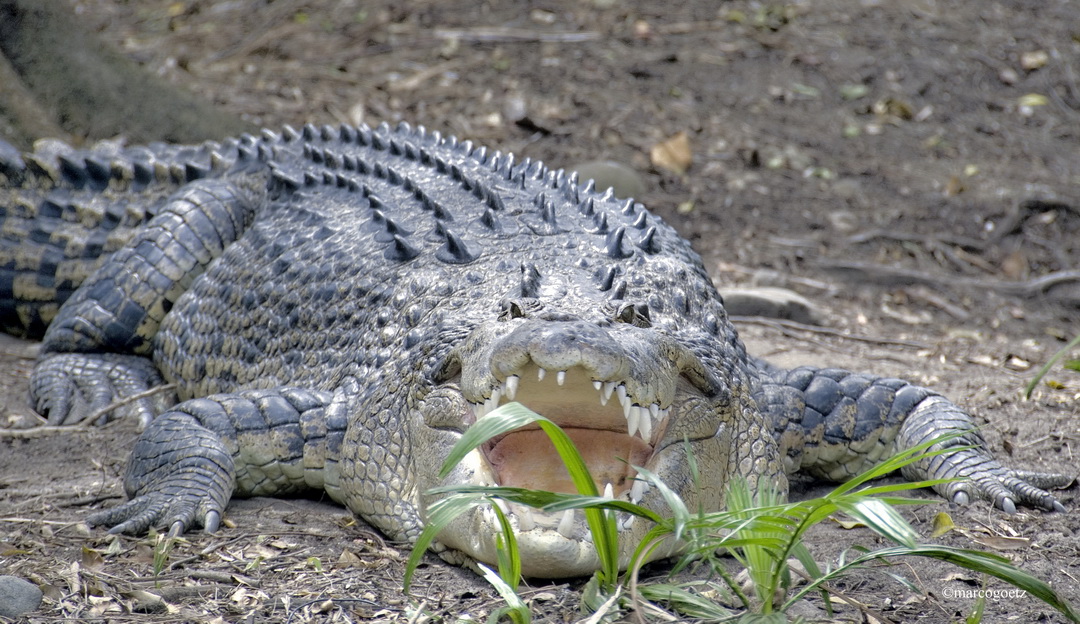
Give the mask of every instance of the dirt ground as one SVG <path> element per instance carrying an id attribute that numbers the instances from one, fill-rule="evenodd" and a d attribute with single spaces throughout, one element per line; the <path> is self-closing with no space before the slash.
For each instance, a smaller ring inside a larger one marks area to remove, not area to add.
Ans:
<path id="1" fill-rule="evenodd" d="M 819 330 L 748 319 L 738 324 L 752 351 L 786 364 L 816 363 L 906 377 L 940 390 L 972 410 L 999 458 L 1019 467 L 1080 474 L 1080 375 L 1056 367 L 1029 402 L 1020 393 L 1037 368 L 1080 329 L 1080 25 L 1069 0 L 957 1 L 652 2 L 547 0 L 538 2 L 261 0 L 79 0 L 72 3 L 83 22 L 146 67 L 259 125 L 409 121 L 559 166 L 607 158 L 633 167 L 646 185 L 641 200 L 693 241 L 718 283 L 790 287 L 815 303 L 823 323 Z M 151 541 L 110 537 L 79 522 L 91 509 L 117 504 L 134 425 L 122 422 L 99 428 L 25 437 L 0 436 L 0 573 L 20 575 L 46 587 L 46 600 L 29 621 L 421 622 L 484 618 L 502 602 L 476 575 L 429 558 L 410 596 L 400 592 L 406 546 L 386 543 L 341 508 L 319 501 L 254 499 L 231 504 L 228 527 L 216 536 L 194 535 L 174 549 L 162 574 L 154 577 Z M 1011 517 L 980 503 L 962 509 L 937 500 L 906 512 L 927 540 L 1000 552 L 1080 605 L 1080 498 L 1076 487 L 1060 492 L 1066 515 L 1024 510 Z M 839 621 L 963 622 L 984 578 L 924 561 L 905 561 L 888 569 L 866 569 L 836 587 L 874 612 L 841 607 Z M 8 424 L 24 421 L 27 379 L 35 345 L 7 338 L 0 346 L 0 394 Z M 580 580 L 524 588 L 540 621 L 579 620 Z M 985 622 L 1060 622 L 1064 618 L 1031 596 L 990 596 Z M 869 531 L 828 524 L 813 533 L 808 546 L 821 562 L 833 561 L 852 544 L 882 545 Z M 683 173 L 667 170 L 650 156 L 654 147 L 683 132 L 694 160 Z M 930 522 L 938 511 L 948 511 L 959 529 L 931 540 Z M 808 603 L 804 615 L 824 616 Z"/>

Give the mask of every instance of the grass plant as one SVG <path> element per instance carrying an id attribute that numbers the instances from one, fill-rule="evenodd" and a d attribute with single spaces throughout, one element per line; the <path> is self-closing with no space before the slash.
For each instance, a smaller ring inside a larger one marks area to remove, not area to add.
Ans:
<path id="1" fill-rule="evenodd" d="M 810 593 L 819 593 L 831 613 L 831 582 L 874 563 L 912 556 L 939 559 L 962 568 L 1002 580 L 1045 602 L 1071 621 L 1080 623 L 1078 612 L 1045 582 L 1013 566 L 1008 559 L 992 553 L 921 542 L 919 535 L 897 510 L 898 506 L 925 503 L 921 500 L 895 495 L 903 491 L 930 486 L 941 481 L 872 484 L 868 483 L 934 452 L 928 449 L 943 438 L 900 452 L 820 498 L 785 503 L 783 493 L 760 486 L 755 494 L 744 480 L 736 479 L 727 485 L 726 510 L 715 512 L 688 509 L 680 497 L 649 471 L 638 467 L 639 475 L 660 492 L 669 510 L 665 515 L 629 502 L 600 497 L 587 467 L 569 439 L 553 422 L 515 402 L 500 407 L 467 430 L 443 465 L 443 478 L 473 449 L 493 437 L 534 422 L 550 436 L 580 494 L 568 494 L 498 486 L 452 486 L 436 488 L 431 493 L 445 496 L 430 508 L 428 522 L 412 552 L 405 575 L 406 590 L 425 550 L 457 515 L 479 505 L 492 505 L 501 526 L 498 573 L 481 566 L 486 577 L 508 604 L 493 615 L 494 620 L 505 614 L 520 624 L 530 621 L 529 609 L 516 593 L 522 568 L 512 527 L 494 500 L 500 499 L 552 513 L 570 509 L 583 509 L 602 565 L 583 590 L 583 605 L 589 610 L 612 609 L 618 596 L 640 614 L 665 607 L 684 616 L 724 621 L 786 621 L 785 612 Z M 819 565 L 802 541 L 806 531 L 839 511 L 851 517 L 894 544 L 874 551 L 855 547 L 834 565 Z M 639 583 L 639 570 L 656 548 L 672 538 L 685 545 L 672 573 L 693 564 L 709 580 L 687 584 Z M 628 512 L 653 525 L 635 549 L 626 572 L 620 576 L 619 548 L 615 512 Z M 729 572 L 724 557 L 733 557 L 745 570 L 745 582 Z M 800 562 L 807 583 L 797 587 L 790 560 Z"/>

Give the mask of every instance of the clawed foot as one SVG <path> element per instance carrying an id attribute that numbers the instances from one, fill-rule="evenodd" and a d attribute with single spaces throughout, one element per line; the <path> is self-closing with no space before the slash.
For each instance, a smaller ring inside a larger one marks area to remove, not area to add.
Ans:
<path id="1" fill-rule="evenodd" d="M 95 526 L 108 526 L 110 533 L 145 534 L 150 528 L 168 529 L 170 535 L 176 536 L 200 525 L 207 532 L 215 532 L 235 486 L 234 460 L 218 435 L 201 425 L 195 417 L 182 411 L 169 411 L 153 421 L 136 441 L 125 479 L 125 489 L 131 500 L 118 507 L 93 514 L 87 520 Z"/>
<path id="2" fill-rule="evenodd" d="M 223 510 L 209 500 L 203 500 L 190 494 L 179 496 L 162 492 L 153 492 L 135 498 L 118 507 L 93 514 L 86 519 L 92 526 L 108 526 L 110 535 L 120 533 L 138 535 L 146 534 L 153 527 L 169 527 L 169 536 L 173 537 L 178 536 L 197 526 L 201 526 L 207 534 L 218 531 Z"/>
<path id="3" fill-rule="evenodd" d="M 136 399 L 110 410 L 109 406 L 126 398 L 139 396 L 164 382 L 150 359 L 134 355 L 60 353 L 46 356 L 38 362 L 31 377 L 31 394 L 37 411 L 46 416 L 49 425 L 74 425 L 90 419 L 99 425 L 118 417 L 136 416 L 144 428 L 155 416 L 175 401 L 175 396 L 168 392 Z"/>
<path id="4" fill-rule="evenodd" d="M 973 499 L 982 498 L 992 501 L 995 506 L 1010 514 L 1016 513 L 1018 504 L 1042 509 L 1048 511 L 1066 512 L 1066 508 L 1056 497 L 1047 490 L 1067 487 L 1073 483 L 1075 479 L 1069 476 L 1051 473 L 1041 473 L 1009 470 L 993 462 L 991 466 L 982 466 L 965 480 L 945 484 L 943 493 L 948 499 L 960 504 L 967 504 Z"/>

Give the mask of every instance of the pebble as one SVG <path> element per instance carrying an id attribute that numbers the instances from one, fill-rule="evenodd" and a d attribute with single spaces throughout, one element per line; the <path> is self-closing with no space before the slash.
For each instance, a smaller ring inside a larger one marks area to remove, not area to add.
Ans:
<path id="1" fill-rule="evenodd" d="M 821 315 L 811 302 L 797 293 L 787 289 L 771 287 L 758 287 L 754 288 L 739 288 L 721 289 L 725 309 L 731 316 L 755 316 L 788 320 L 811 325 L 821 325 Z"/>
<path id="2" fill-rule="evenodd" d="M 582 183 L 590 179 L 595 181 L 595 189 L 601 193 L 608 188 L 612 188 L 616 197 L 621 198 L 640 198 L 646 191 L 645 184 L 639 174 L 632 168 L 627 165 L 613 161 L 590 161 L 569 167 L 568 170 L 577 172 Z"/>
<path id="3" fill-rule="evenodd" d="M 37 610 L 42 600 L 42 592 L 37 585 L 18 577 L 5 575 L 0 577 L 0 617 L 9 618 L 16 618 L 26 613 Z"/>

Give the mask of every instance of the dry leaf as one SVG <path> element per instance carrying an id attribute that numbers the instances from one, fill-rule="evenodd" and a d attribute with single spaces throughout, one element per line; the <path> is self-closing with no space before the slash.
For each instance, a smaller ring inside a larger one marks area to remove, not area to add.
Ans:
<path id="1" fill-rule="evenodd" d="M 933 528 L 930 537 L 935 538 L 939 537 L 952 530 L 955 526 L 953 521 L 948 513 L 940 512 L 934 517 L 933 524 Z"/>
<path id="2" fill-rule="evenodd" d="M 100 553 L 84 546 L 82 549 L 82 557 L 81 566 L 85 569 L 95 571 L 101 570 L 104 566 L 104 559 Z"/>
<path id="3" fill-rule="evenodd" d="M 665 141 L 653 146 L 650 153 L 651 162 L 656 167 L 680 175 L 684 174 L 692 163 L 692 153 L 688 135 L 684 132 L 680 132 Z"/>
<path id="4" fill-rule="evenodd" d="M 833 521 L 843 528 L 848 530 L 856 528 L 862 528 L 867 526 L 865 524 L 859 521 L 847 519 L 843 519 L 832 517 Z"/>
<path id="5" fill-rule="evenodd" d="M 972 541 L 984 546 L 1001 551 L 1022 549 L 1030 546 L 1031 538 L 1017 537 L 995 536 L 984 536 L 979 538 L 971 537 Z"/>
<path id="6" fill-rule="evenodd" d="M 362 563 L 361 558 L 351 551 L 347 549 L 343 550 L 336 563 L 334 568 L 342 569 L 352 567 L 360 567 Z"/>

